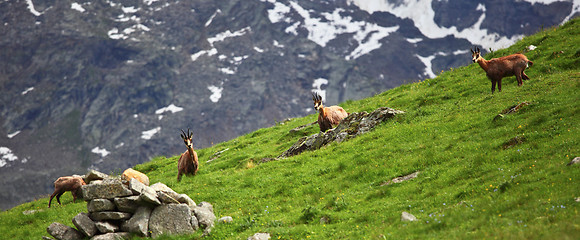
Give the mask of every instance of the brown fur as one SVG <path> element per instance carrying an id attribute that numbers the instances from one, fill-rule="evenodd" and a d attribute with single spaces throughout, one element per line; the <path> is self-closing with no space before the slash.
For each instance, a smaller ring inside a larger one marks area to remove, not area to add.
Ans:
<path id="1" fill-rule="evenodd" d="M 476 48 L 476 51 L 471 50 L 472 54 L 472 61 L 478 63 L 481 68 L 485 71 L 487 76 L 491 80 L 492 86 L 491 88 L 492 94 L 495 90 L 496 82 L 498 87 L 499 92 L 501 92 L 501 84 L 502 78 L 511 76 L 515 75 L 519 86 L 523 85 L 522 79 L 527 81 L 529 78 L 524 72 L 527 67 L 533 65 L 533 62 L 528 60 L 526 56 L 522 54 L 514 54 L 507 56 L 496 58 L 489 60 L 485 60 L 481 55 L 479 48 Z"/>
<path id="2" fill-rule="evenodd" d="M 147 175 L 131 168 L 129 168 L 125 170 L 121 176 L 121 179 L 126 181 L 130 181 L 131 179 L 135 179 L 139 181 L 144 184 L 144 185 L 149 186 L 149 179 Z"/>
<path id="3" fill-rule="evenodd" d="M 188 128 L 187 134 L 182 130 L 181 138 L 183 139 L 187 149 L 184 153 L 182 153 L 178 161 L 178 173 L 177 180 L 179 183 L 183 174 L 187 175 L 191 175 L 195 176 L 198 170 L 199 163 L 197 153 L 194 151 L 192 141 L 192 134 Z"/>
<path id="4" fill-rule="evenodd" d="M 73 202 L 75 202 L 78 194 L 80 193 L 80 189 L 82 185 L 87 185 L 81 177 L 65 176 L 64 177 L 60 177 L 54 182 L 55 190 L 51 196 L 49 202 L 48 206 L 50 209 L 52 199 L 56 196 L 57 201 L 61 206 L 60 198 L 66 191 L 70 191 L 72 193 L 73 197 Z"/>
<path id="5" fill-rule="evenodd" d="M 339 106 L 335 106 L 325 107 L 323 106 L 321 96 L 317 94 L 313 95 L 314 107 L 319 113 L 318 118 L 318 122 L 320 129 L 320 131 L 324 132 L 338 125 L 342 119 L 348 116 L 348 114 L 343 108 Z"/>

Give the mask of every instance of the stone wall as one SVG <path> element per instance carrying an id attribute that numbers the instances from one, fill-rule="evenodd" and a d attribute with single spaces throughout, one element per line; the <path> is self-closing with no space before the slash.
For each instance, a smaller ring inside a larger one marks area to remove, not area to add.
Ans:
<path id="1" fill-rule="evenodd" d="M 138 236 L 155 238 L 161 235 L 186 234 L 191 234 L 201 228 L 205 235 L 209 234 L 215 223 L 216 218 L 213 212 L 213 207 L 210 203 L 204 202 L 197 204 L 186 194 L 179 194 L 161 182 L 147 186 L 135 179 L 123 182 L 119 179 L 92 170 L 85 177 L 86 185 L 82 187 L 82 195 L 87 204 L 87 213 L 81 212 L 72 219 L 75 228 L 56 222 L 52 223 L 47 229 L 48 233 L 56 239 L 63 240 L 83 239 L 87 237 L 93 240 L 112 239 L 127 239 L 134 235 Z"/>

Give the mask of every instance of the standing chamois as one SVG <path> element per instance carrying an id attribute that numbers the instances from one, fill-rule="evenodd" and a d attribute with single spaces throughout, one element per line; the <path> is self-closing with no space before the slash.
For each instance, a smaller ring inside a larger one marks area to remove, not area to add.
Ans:
<path id="1" fill-rule="evenodd" d="M 321 132 L 325 132 L 330 129 L 334 126 L 338 125 L 342 119 L 348 116 L 348 114 L 341 106 L 336 106 L 324 107 L 322 103 L 322 97 L 317 93 L 312 93 L 313 97 L 315 111 L 316 109 L 319 113 L 318 118 L 318 122 Z"/>
<path id="2" fill-rule="evenodd" d="M 192 136 L 192 132 L 188 129 L 187 135 L 182 129 L 181 139 L 182 138 L 187 148 L 187 149 L 180 157 L 178 161 L 178 172 L 177 181 L 180 182 L 182 174 L 195 176 L 198 170 L 199 163 L 197 153 L 193 150 Z"/>
<path id="3" fill-rule="evenodd" d="M 513 76 L 515 75 L 519 86 L 523 85 L 522 79 L 527 80 L 530 78 L 523 72 L 528 66 L 532 66 L 533 62 L 528 60 L 526 56 L 522 54 L 514 54 L 507 56 L 496 58 L 489 60 L 485 60 L 481 55 L 480 49 L 476 47 L 475 51 L 471 48 L 472 56 L 472 60 L 474 63 L 477 62 L 481 68 L 485 71 L 487 76 L 491 81 L 492 85 L 491 90 L 494 94 L 496 83 L 497 83 L 499 92 L 501 92 L 501 82 L 503 77 Z"/>
<path id="4" fill-rule="evenodd" d="M 64 176 L 58 178 L 54 183 L 55 190 L 51 196 L 48 205 L 50 209 L 52 200 L 56 195 L 56 199 L 59 205 L 61 205 L 60 198 L 66 191 L 71 191 L 73 198 L 73 202 L 75 202 L 78 194 L 81 194 L 81 186 L 86 184 L 83 179 L 83 178 L 75 176 Z"/>

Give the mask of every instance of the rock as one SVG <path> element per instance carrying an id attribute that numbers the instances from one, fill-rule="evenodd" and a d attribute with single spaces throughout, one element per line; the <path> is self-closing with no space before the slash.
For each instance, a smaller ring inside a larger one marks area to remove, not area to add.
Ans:
<path id="1" fill-rule="evenodd" d="M 161 203 L 157 197 L 157 195 L 156 191 L 135 179 L 131 179 L 129 182 L 129 188 L 132 192 L 136 194 L 140 194 L 140 199 L 143 201 L 154 204 L 155 205 L 161 205 Z"/>
<path id="2" fill-rule="evenodd" d="M 195 216 L 197 219 L 200 227 L 204 229 L 204 235 L 208 235 L 211 231 L 215 224 L 216 216 L 215 216 L 213 211 L 213 207 L 210 203 L 206 202 L 201 202 L 193 211 Z"/>
<path id="3" fill-rule="evenodd" d="M 138 171 L 131 168 L 128 168 L 122 173 L 121 178 L 124 181 L 129 182 L 131 178 L 132 179 L 135 179 L 147 186 L 149 186 L 149 180 L 148 176 L 143 173 Z"/>
<path id="4" fill-rule="evenodd" d="M 134 193 L 125 187 L 120 180 L 114 179 L 109 179 L 104 181 L 100 184 L 94 184 L 84 185 L 81 187 L 83 198 L 86 201 L 97 199 L 112 199 L 118 197 L 130 196 Z"/>
<path id="5" fill-rule="evenodd" d="M 567 164 L 569 166 L 575 164 L 579 164 L 580 162 L 580 157 L 576 157 Z"/>
<path id="6" fill-rule="evenodd" d="M 407 175 L 394 178 L 393 179 L 386 182 L 380 185 L 382 186 L 389 185 L 395 183 L 401 183 L 401 182 L 416 178 L 420 172 L 418 171 Z"/>
<path id="7" fill-rule="evenodd" d="M 157 198 L 164 204 L 179 204 L 180 202 L 166 193 L 162 191 L 157 191 Z"/>
<path id="8" fill-rule="evenodd" d="M 98 212 L 90 213 L 90 218 L 95 221 L 118 220 L 125 220 L 131 218 L 132 214 L 131 213 L 119 212 L 114 212 L 108 211 L 110 212 Z"/>
<path id="9" fill-rule="evenodd" d="M 91 170 L 85 175 L 84 181 L 88 184 L 95 180 L 101 180 L 111 177 L 108 175 L 95 170 Z"/>
<path id="10" fill-rule="evenodd" d="M 53 222 L 47 229 L 48 234 L 59 240 L 80 240 L 84 238 L 85 237 L 82 233 L 71 227 L 70 227 L 58 222 Z"/>
<path id="11" fill-rule="evenodd" d="M 177 198 L 175 199 L 177 200 L 181 203 L 184 203 L 188 205 L 192 211 L 197 206 L 196 204 L 188 195 L 184 194 L 179 194 Z"/>
<path id="12" fill-rule="evenodd" d="M 177 193 L 172 189 L 170 188 L 166 185 L 160 182 L 158 182 L 154 184 L 149 187 L 153 189 L 153 190 L 158 191 L 170 192 Z"/>
<path id="13" fill-rule="evenodd" d="M 509 140 L 503 144 L 503 149 L 507 149 L 515 146 L 516 145 L 524 143 L 526 140 L 525 136 L 517 136 Z"/>
<path id="14" fill-rule="evenodd" d="M 23 215 L 30 215 L 34 214 L 38 212 L 42 212 L 45 210 L 41 209 L 37 209 L 39 210 L 27 210 L 22 212 Z"/>
<path id="15" fill-rule="evenodd" d="M 80 232 L 89 237 L 90 237 L 94 236 L 97 232 L 98 229 L 96 228 L 95 224 L 89 217 L 87 213 L 79 213 L 74 217 L 72 221 L 73 223 Z"/>
<path id="16" fill-rule="evenodd" d="M 131 234 L 126 232 L 118 232 L 116 233 L 108 233 L 100 235 L 95 236 L 90 239 L 92 240 L 122 240 L 129 239 L 131 238 Z"/>
<path id="17" fill-rule="evenodd" d="M 149 230 L 151 234 L 151 237 L 155 238 L 163 234 L 190 234 L 194 233 L 194 230 L 191 221 L 192 216 L 191 211 L 187 205 L 183 204 L 169 204 L 167 205 L 162 205 L 157 207 L 152 211 L 151 216 L 149 220 Z"/>
<path id="18" fill-rule="evenodd" d="M 46 236 L 42 236 L 42 239 L 45 240 L 54 240 L 51 238 Z"/>
<path id="19" fill-rule="evenodd" d="M 120 229 L 117 225 L 113 224 L 110 222 L 102 221 L 98 221 L 100 222 L 95 222 L 95 225 L 97 229 L 98 229 L 100 233 L 109 233 L 116 232 Z"/>
<path id="20" fill-rule="evenodd" d="M 90 200 L 87 204 L 87 211 L 90 213 L 94 212 L 107 211 L 111 211 L 115 210 L 115 204 L 111 201 L 107 199 L 92 199 L 94 200 Z"/>
<path id="21" fill-rule="evenodd" d="M 133 216 L 128 220 L 121 224 L 121 230 L 127 232 L 134 233 L 142 237 L 147 237 L 149 228 L 149 219 L 153 210 L 154 209 L 144 206 L 140 206 L 137 210 Z"/>
<path id="22" fill-rule="evenodd" d="M 196 214 L 192 214 L 191 223 L 194 230 L 195 231 L 197 231 L 199 228 L 199 223 L 195 215 Z"/>
<path id="23" fill-rule="evenodd" d="M 362 112 L 349 114 L 346 118 L 344 118 L 338 126 L 325 132 L 321 132 L 310 136 L 301 138 L 292 146 L 278 157 L 276 158 L 284 158 L 299 154 L 304 151 L 309 150 L 316 150 L 323 146 L 332 142 L 341 142 L 372 130 L 377 125 L 395 116 L 395 115 L 404 113 L 405 112 L 385 107 L 382 107 L 370 113 Z"/>
<path id="24" fill-rule="evenodd" d="M 417 218 L 413 215 L 409 213 L 404 211 L 403 213 L 402 211 L 401 217 L 401 221 L 417 221 Z"/>
<path id="25" fill-rule="evenodd" d="M 116 198 L 113 199 L 114 203 L 118 210 L 123 212 L 134 213 L 141 204 L 141 201 L 139 196 L 130 196 L 126 197 Z"/>
<path id="26" fill-rule="evenodd" d="M 576 202 L 580 202 L 580 197 L 576 197 L 575 200 Z"/>
<path id="27" fill-rule="evenodd" d="M 230 216 L 225 216 L 217 220 L 218 223 L 229 223 L 233 222 L 233 218 Z"/>
<path id="28" fill-rule="evenodd" d="M 329 217 L 327 216 L 323 216 L 324 217 L 321 217 L 319 222 L 321 223 L 319 224 L 329 224 L 331 221 Z"/>
<path id="29" fill-rule="evenodd" d="M 248 237 L 247 240 L 269 240 L 271 238 L 269 233 L 257 233 L 252 236 Z"/>

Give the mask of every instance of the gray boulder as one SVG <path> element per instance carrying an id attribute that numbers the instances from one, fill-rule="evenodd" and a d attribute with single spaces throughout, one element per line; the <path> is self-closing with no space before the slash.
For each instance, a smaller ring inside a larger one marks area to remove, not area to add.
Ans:
<path id="1" fill-rule="evenodd" d="M 379 124 L 387 120 L 392 118 L 398 114 L 405 113 L 402 111 L 393 109 L 386 107 L 381 107 L 370 113 L 364 112 L 352 113 L 342 120 L 338 126 L 325 132 L 321 132 L 310 136 L 300 138 L 296 143 L 278 157 L 276 158 L 283 158 L 293 156 L 299 154 L 304 151 L 318 149 L 332 142 L 340 142 L 352 138 L 370 131 Z"/>
<path id="2" fill-rule="evenodd" d="M 188 195 L 184 194 L 179 194 L 176 199 L 177 200 L 181 203 L 184 203 L 188 205 L 192 211 L 197 206 L 196 204 Z"/>
<path id="3" fill-rule="evenodd" d="M 140 199 L 146 202 L 151 203 L 155 205 L 161 205 L 161 203 L 157 197 L 157 192 L 150 187 L 145 185 L 137 180 L 135 179 L 131 179 L 129 183 L 129 188 L 132 192 L 136 194 L 140 194 Z"/>
<path id="4" fill-rule="evenodd" d="M 115 233 L 108 233 L 100 235 L 95 236 L 90 239 L 92 240 L 127 240 L 131 238 L 131 234 L 126 232 L 119 232 Z"/>
<path id="5" fill-rule="evenodd" d="M 95 170 L 91 170 L 85 175 L 84 182 L 88 184 L 95 180 L 102 180 L 108 178 L 110 178 L 110 176 L 108 175 Z"/>
<path id="6" fill-rule="evenodd" d="M 117 197 L 132 196 L 133 192 L 125 187 L 120 180 L 114 179 L 108 179 L 99 184 L 93 184 L 85 185 L 81 186 L 83 198 L 86 202 L 87 201 L 95 199 L 111 199 Z"/>
<path id="7" fill-rule="evenodd" d="M 106 211 L 110 211 L 115 210 L 115 206 L 112 201 L 111 201 L 107 199 L 92 199 L 94 200 L 90 200 L 87 204 L 87 211 L 90 213 L 95 212 Z"/>
<path id="8" fill-rule="evenodd" d="M 138 208 L 134 215 L 128 220 L 121 224 L 121 230 L 126 232 L 135 233 L 140 236 L 145 237 L 149 236 L 148 235 L 149 223 L 149 219 L 153 210 L 148 207 L 143 206 Z"/>
<path id="9" fill-rule="evenodd" d="M 192 216 L 191 211 L 187 205 L 183 204 L 170 204 L 166 205 L 162 205 L 157 207 L 152 211 L 151 216 L 149 220 L 149 230 L 151 234 L 151 237 L 155 238 L 161 235 L 167 234 L 169 235 L 186 234 L 190 234 L 194 233 L 194 230 L 191 221 Z"/>
<path id="10" fill-rule="evenodd" d="M 413 215 L 409 213 L 404 211 L 403 213 L 402 211 L 401 217 L 401 221 L 417 221 L 417 218 Z"/>
<path id="11" fill-rule="evenodd" d="M 113 201 L 118 210 L 123 212 L 134 213 L 137 209 L 142 204 L 141 200 L 139 196 L 127 196 L 129 197 L 114 198 Z"/>
<path id="12" fill-rule="evenodd" d="M 47 229 L 47 233 L 59 240 L 80 240 L 84 238 L 85 237 L 82 233 L 71 227 L 70 227 L 58 222 L 53 222 Z"/>
<path id="13" fill-rule="evenodd" d="M 218 223 L 229 223 L 233 222 L 233 218 L 230 216 L 225 216 L 217 220 Z"/>
<path id="14" fill-rule="evenodd" d="M 576 157 L 567 164 L 569 166 L 575 164 L 579 164 L 580 162 L 580 157 Z"/>
<path id="15" fill-rule="evenodd" d="M 252 236 L 248 237 L 247 240 L 269 240 L 271 238 L 269 233 L 257 233 Z"/>
<path id="16" fill-rule="evenodd" d="M 200 227 L 204 229 L 204 234 L 206 235 L 210 233 L 215 224 L 216 216 L 215 216 L 213 211 L 213 207 L 210 203 L 206 202 L 201 202 L 193 211 L 198 221 Z"/>
<path id="17" fill-rule="evenodd" d="M 87 213 L 79 213 L 74 217 L 72 221 L 76 228 L 85 235 L 89 237 L 93 236 L 97 233 L 98 229 L 96 228 L 95 224 L 89 217 Z"/>
<path id="18" fill-rule="evenodd" d="M 131 213 L 119 212 L 96 212 L 90 214 L 90 218 L 95 221 L 99 221 L 116 220 L 125 220 L 131 218 L 132 214 Z"/>
<path id="19" fill-rule="evenodd" d="M 117 225 L 113 224 L 110 222 L 102 221 L 98 221 L 100 222 L 95 222 L 95 225 L 99 232 L 102 233 L 108 233 L 117 232 L 119 231 L 119 227 Z"/>
<path id="20" fill-rule="evenodd" d="M 157 197 L 162 203 L 167 204 L 179 204 L 180 202 L 168 194 L 162 191 L 157 191 Z"/>

